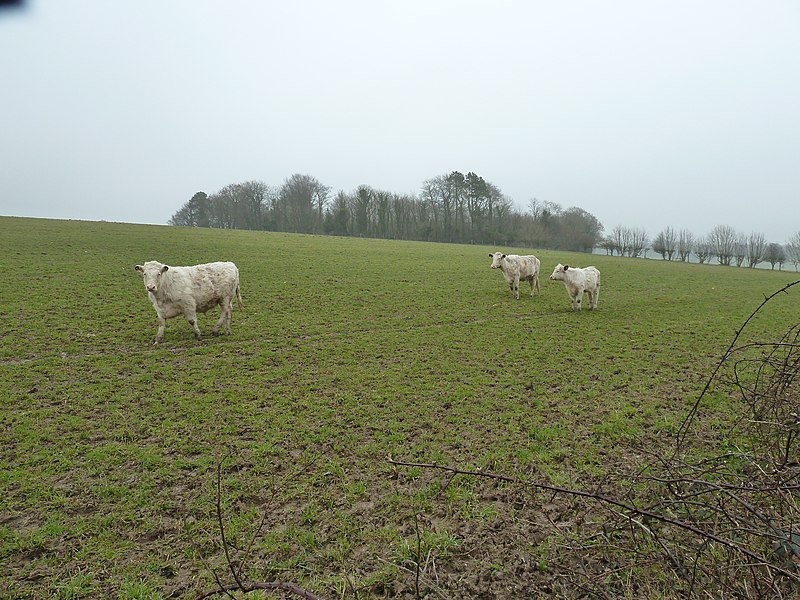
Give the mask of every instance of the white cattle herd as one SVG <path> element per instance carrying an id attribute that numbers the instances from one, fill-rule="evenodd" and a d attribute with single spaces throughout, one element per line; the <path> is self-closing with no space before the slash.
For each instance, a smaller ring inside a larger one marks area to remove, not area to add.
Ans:
<path id="1" fill-rule="evenodd" d="M 558 263 L 549 279 L 563 281 L 570 299 L 573 311 L 580 311 L 584 291 L 589 295 L 589 310 L 596 308 L 599 296 L 600 280 L 600 272 L 595 266 L 589 266 L 581 269 Z M 492 259 L 491 268 L 501 270 L 515 298 L 519 300 L 519 281 L 524 280 L 529 281 L 531 288 L 531 296 L 534 296 L 534 287 L 539 292 L 539 280 L 540 262 L 538 258 L 532 255 L 523 256 L 498 252 L 488 254 Z"/>
<path id="2" fill-rule="evenodd" d="M 217 336 L 223 326 L 226 335 L 230 335 L 233 300 L 242 308 L 238 269 L 233 262 L 216 262 L 187 266 L 169 266 L 156 261 L 149 261 L 141 265 L 135 265 L 135 270 L 141 273 L 144 285 L 158 317 L 158 327 L 154 344 L 158 344 L 163 338 L 167 319 L 183 314 L 191 326 L 197 339 L 201 339 L 201 331 L 197 322 L 197 316 L 219 305 L 221 313 L 219 319 L 212 329 L 212 334 Z M 500 269 L 515 299 L 519 299 L 519 281 L 529 281 L 532 297 L 536 291 L 541 292 L 539 285 L 540 260 L 532 255 L 519 255 L 497 252 L 489 254 L 492 269 Z M 597 307 L 600 283 L 600 273 L 594 266 L 579 268 L 558 264 L 549 279 L 563 281 L 570 299 L 573 311 L 580 311 L 584 291 L 588 294 L 590 311 Z"/>

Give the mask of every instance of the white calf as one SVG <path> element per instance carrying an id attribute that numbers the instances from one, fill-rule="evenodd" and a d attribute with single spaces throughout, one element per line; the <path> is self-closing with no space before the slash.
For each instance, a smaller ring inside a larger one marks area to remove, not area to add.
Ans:
<path id="1" fill-rule="evenodd" d="M 600 278 L 600 271 L 593 266 L 582 268 L 571 267 L 558 263 L 549 279 L 563 281 L 572 304 L 573 311 L 581 311 L 581 303 L 584 291 L 589 295 L 589 310 L 596 308 L 599 296 Z"/>
<path id="2" fill-rule="evenodd" d="M 538 258 L 532 255 L 507 255 L 500 252 L 489 253 L 489 257 L 493 259 L 490 267 L 494 269 L 501 269 L 508 284 L 515 298 L 519 300 L 519 284 L 520 280 L 527 280 L 530 284 L 532 297 L 534 294 L 534 288 L 540 292 L 539 279 L 540 262 Z"/>
<path id="3" fill-rule="evenodd" d="M 241 308 L 242 303 L 239 285 L 239 271 L 233 262 L 218 262 L 189 266 L 171 267 L 156 261 L 149 261 L 141 265 L 136 265 L 134 269 L 142 274 L 145 287 L 158 316 L 159 325 L 154 343 L 158 344 L 164 336 L 165 320 L 183 314 L 193 329 L 197 340 L 201 338 L 201 332 L 197 323 L 197 313 L 205 313 L 212 308 L 219 305 L 222 314 L 212 330 L 213 335 L 218 335 L 220 327 L 224 326 L 226 335 L 230 335 L 232 305 L 234 297 Z"/>

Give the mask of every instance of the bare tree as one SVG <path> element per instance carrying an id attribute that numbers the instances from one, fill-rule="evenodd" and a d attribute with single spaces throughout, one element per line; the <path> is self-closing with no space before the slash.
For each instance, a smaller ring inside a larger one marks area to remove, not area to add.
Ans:
<path id="1" fill-rule="evenodd" d="M 237 227 L 237 216 L 238 210 L 237 201 L 237 197 L 234 191 L 235 183 L 224 187 L 216 193 L 209 196 L 210 212 L 210 223 L 211 227 L 226 229 L 231 229 Z"/>
<path id="2" fill-rule="evenodd" d="M 612 256 L 615 249 L 617 254 L 623 256 L 627 249 L 626 244 L 628 236 L 626 228 L 620 225 L 616 225 L 611 231 L 609 238 L 609 244 L 612 249 Z"/>
<path id="3" fill-rule="evenodd" d="M 714 246 L 707 236 L 699 239 L 695 244 L 695 254 L 700 264 L 707 262 L 710 262 L 710 259 L 714 252 Z"/>
<path id="4" fill-rule="evenodd" d="M 534 197 L 529 202 L 528 208 L 528 212 L 532 217 L 534 221 L 538 220 L 542 214 L 543 210 L 543 203 Z"/>
<path id="5" fill-rule="evenodd" d="M 786 260 L 786 253 L 782 245 L 777 243 L 769 243 L 767 246 L 764 256 L 764 260 L 770 263 L 773 270 L 777 263 L 780 271 L 782 265 Z"/>
<path id="6" fill-rule="evenodd" d="M 628 256 L 632 258 L 639 257 L 646 253 L 648 241 L 648 236 L 645 230 L 641 228 L 625 228 L 624 232 L 626 237 L 625 248 Z"/>
<path id="7" fill-rule="evenodd" d="M 262 230 L 264 223 L 264 215 L 270 195 L 270 189 L 264 182 L 252 180 L 247 182 L 227 185 L 220 190 L 210 198 L 211 214 L 209 220 L 211 226 L 226 228 Z"/>
<path id="8" fill-rule="evenodd" d="M 370 216 L 371 205 L 374 198 L 374 192 L 369 186 L 361 185 L 357 189 L 353 199 L 352 210 L 354 225 L 354 233 L 363 236 L 368 235 L 371 221 Z"/>
<path id="9" fill-rule="evenodd" d="M 324 212 L 329 202 L 329 196 L 331 187 L 322 185 L 318 180 L 312 190 L 312 201 L 316 211 L 315 231 L 320 232 L 322 229 L 324 218 Z"/>
<path id="10" fill-rule="evenodd" d="M 448 196 L 443 197 L 442 190 L 444 183 L 445 176 L 437 176 L 423 182 L 421 190 L 422 201 L 421 206 L 424 215 L 421 219 L 426 222 L 426 228 L 430 232 L 426 239 L 438 239 L 441 229 L 449 230 L 452 211 Z"/>
<path id="11" fill-rule="evenodd" d="M 653 241 L 652 247 L 653 251 L 661 255 L 663 260 L 672 260 L 677 247 L 677 237 L 675 231 L 672 227 L 668 227 L 657 234 Z"/>
<path id="12" fill-rule="evenodd" d="M 791 236 L 785 246 L 788 260 L 794 264 L 796 272 L 798 269 L 798 265 L 800 265 L 800 231 Z"/>
<path id="13" fill-rule="evenodd" d="M 401 239 L 412 239 L 416 232 L 416 225 L 414 207 L 416 200 L 412 197 L 402 195 L 394 194 L 392 200 L 392 208 L 395 224 L 395 237 Z"/>
<path id="14" fill-rule="evenodd" d="M 529 214 L 532 216 L 534 224 L 540 233 L 538 237 L 547 242 L 544 245 L 552 246 L 557 235 L 557 221 L 563 210 L 561 206 L 557 203 L 549 201 L 540 201 L 534 198 L 529 204 Z"/>
<path id="15" fill-rule="evenodd" d="M 261 181 L 252 180 L 238 185 L 236 189 L 243 221 L 238 228 L 253 229 L 259 230 L 263 228 L 264 211 L 265 211 L 271 191 L 268 185 Z"/>
<path id="16" fill-rule="evenodd" d="M 616 246 L 611 236 L 604 236 L 599 242 L 598 246 L 606 251 L 607 255 L 613 256 L 616 250 Z"/>
<path id="17" fill-rule="evenodd" d="M 392 193 L 385 191 L 375 191 L 374 196 L 375 202 L 376 232 L 379 237 L 384 238 L 392 237 L 392 219 Z"/>
<path id="18" fill-rule="evenodd" d="M 514 242 L 513 233 L 513 223 L 516 213 L 513 209 L 513 201 L 503 193 L 497 186 L 487 182 L 487 187 L 489 191 L 489 195 L 490 211 L 493 216 L 484 234 L 484 239 L 494 245 L 499 244 L 508 245 Z"/>
<path id="19" fill-rule="evenodd" d="M 509 214 L 512 211 L 513 203 L 510 198 L 503 194 L 500 188 L 492 183 L 486 181 L 487 205 L 487 213 L 490 224 L 490 228 L 496 230 L 502 226 L 502 222 Z"/>
<path id="20" fill-rule="evenodd" d="M 754 233 L 749 236 L 747 243 L 747 260 L 749 268 L 754 268 L 758 263 L 763 261 L 766 248 L 766 241 L 763 233 Z"/>
<path id="21" fill-rule="evenodd" d="M 747 237 L 743 234 L 738 234 L 736 242 L 734 248 L 734 256 L 737 267 L 741 267 L 747 255 Z"/>
<path id="22" fill-rule="evenodd" d="M 677 249 L 680 261 L 684 262 L 688 261 L 695 245 L 695 239 L 693 234 L 689 231 L 683 228 L 678 235 L 678 244 Z"/>
<path id="23" fill-rule="evenodd" d="M 733 227 L 725 225 L 717 225 L 711 232 L 708 239 L 712 245 L 714 256 L 715 254 L 720 265 L 730 266 L 734 254 L 737 237 L 737 233 Z"/>
<path id="24" fill-rule="evenodd" d="M 351 226 L 350 199 L 344 191 L 339 191 L 326 212 L 324 226 L 325 233 L 336 235 L 348 235 L 351 231 Z"/>

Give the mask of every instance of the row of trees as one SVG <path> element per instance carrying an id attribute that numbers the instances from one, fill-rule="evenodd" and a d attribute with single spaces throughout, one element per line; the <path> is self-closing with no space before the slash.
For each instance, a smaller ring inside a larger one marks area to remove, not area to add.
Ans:
<path id="1" fill-rule="evenodd" d="M 169 224 L 180 226 L 247 229 L 481 244 L 522 245 L 530 247 L 590 251 L 597 245 L 603 230 L 601 223 L 591 214 L 577 207 L 564 209 L 557 203 L 532 201 L 528 212 L 519 212 L 498 187 L 472 172 L 465 174 L 455 171 L 424 181 L 419 196 L 405 195 L 379 190 L 363 185 L 350 194 L 342 191 L 333 196 L 330 188 L 309 175 L 294 174 L 276 189 L 259 180 L 227 185 L 215 194 L 197 193 L 170 217 Z"/>
<path id="2" fill-rule="evenodd" d="M 329 188 L 310 175 L 294 174 L 278 187 L 272 187 L 259 180 L 227 185 L 212 196 L 199 191 L 170 217 L 169 224 L 181 226 L 247 229 L 495 245 L 515 245 L 533 248 L 559 249 L 591 252 L 600 247 L 613 256 L 644 257 L 652 251 L 666 260 L 709 262 L 716 260 L 719 264 L 753 267 L 765 261 L 779 268 L 787 261 L 800 266 L 800 231 L 785 244 L 769 243 L 761 233 L 742 234 L 729 226 L 720 225 L 704 236 L 696 236 L 686 229 L 664 228 L 652 240 L 644 229 L 618 226 L 603 238 L 603 226 L 593 215 L 578 207 L 564 208 L 553 202 L 530 201 L 527 212 L 518 210 L 499 188 L 473 172 L 453 172 L 424 181 L 419 196 L 398 194 L 361 185 L 351 193 L 340 191 L 334 196 Z"/>
<path id="3" fill-rule="evenodd" d="M 651 250 L 666 260 L 689 261 L 692 257 L 702 264 L 715 260 L 722 265 L 754 268 L 758 263 L 769 262 L 773 270 L 777 264 L 779 269 L 788 261 L 792 262 L 797 270 L 800 263 L 800 231 L 793 235 L 785 245 L 768 242 L 762 233 L 744 234 L 727 225 L 718 225 L 707 236 L 696 237 L 689 231 L 684 229 L 677 231 L 670 226 L 662 230 L 651 241 L 646 231 L 640 228 L 615 227 L 610 234 L 602 239 L 599 246 L 612 255 L 635 257 L 643 257 Z"/>

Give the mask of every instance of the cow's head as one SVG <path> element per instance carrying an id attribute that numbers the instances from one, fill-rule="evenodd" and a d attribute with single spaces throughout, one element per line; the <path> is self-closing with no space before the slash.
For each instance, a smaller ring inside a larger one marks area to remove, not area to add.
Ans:
<path id="1" fill-rule="evenodd" d="M 563 265 L 559 263 L 555 268 L 553 272 L 550 277 L 551 280 L 563 280 L 566 272 L 568 271 L 569 267 L 568 265 Z"/>
<path id="2" fill-rule="evenodd" d="M 506 254 L 499 252 L 489 253 L 489 257 L 493 259 L 490 266 L 493 270 L 501 267 L 501 262 L 506 256 Z"/>
<path id="3" fill-rule="evenodd" d="M 158 291 L 159 280 L 162 274 L 170 268 L 166 265 L 155 261 L 149 261 L 141 265 L 136 265 L 134 269 L 142 274 L 144 285 L 148 292 L 154 293 Z"/>

